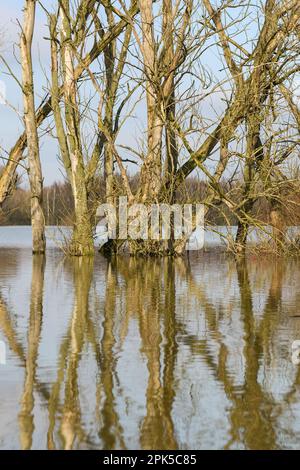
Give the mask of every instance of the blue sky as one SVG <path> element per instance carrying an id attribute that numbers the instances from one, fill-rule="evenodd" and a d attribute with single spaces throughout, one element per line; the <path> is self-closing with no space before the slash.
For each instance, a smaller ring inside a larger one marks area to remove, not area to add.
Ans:
<path id="1" fill-rule="evenodd" d="M 16 19 L 22 19 L 22 14 L 23 0 L 1 0 L 0 21 L 0 29 L 3 34 L 4 40 L 0 47 L 1 52 L 7 60 L 15 75 L 20 79 L 21 77 L 21 71 L 20 66 L 16 60 L 19 56 L 18 43 L 18 36 L 19 28 Z M 37 8 L 37 13 L 33 52 L 34 62 L 34 72 L 36 99 L 37 106 L 45 93 L 44 88 L 47 83 L 43 69 L 49 74 L 49 42 L 43 39 L 47 35 L 47 22 L 46 17 L 40 8 Z M 8 151 L 15 142 L 17 137 L 23 130 L 21 120 L 16 111 L 7 106 L 0 104 L 0 145 Z M 41 157 L 45 181 L 45 185 L 50 184 L 54 181 L 62 178 L 62 168 L 57 159 L 57 146 L 54 139 L 42 137 L 41 142 Z M 0 62 L 0 79 L 5 85 L 7 101 L 22 115 L 22 98 L 19 86 L 12 78 L 5 75 L 5 66 Z M 49 7 L 57 2 L 50 1 L 43 4 L 49 4 Z M 26 174 L 23 179 L 25 184 L 27 181 Z M 1 156 L 5 156 L 3 150 L 1 150 Z M 16 59 L 12 53 L 15 49 Z"/>

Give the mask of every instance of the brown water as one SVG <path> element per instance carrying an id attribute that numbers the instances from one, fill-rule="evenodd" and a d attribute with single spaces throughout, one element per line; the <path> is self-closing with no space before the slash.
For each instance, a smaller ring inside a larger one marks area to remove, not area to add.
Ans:
<path id="1" fill-rule="evenodd" d="M 293 260 L 265 260 L 251 259 L 239 264 L 223 255 L 194 254 L 188 259 L 139 260 L 123 258 L 110 262 L 98 255 L 94 260 L 64 260 L 58 251 L 50 248 L 46 261 L 40 257 L 32 258 L 30 249 L 0 249 L 0 338 L 6 345 L 7 365 L 0 365 L 0 449 L 14 448 L 149 449 L 252 449 L 297 448 L 300 444 L 300 366 L 293 365 L 291 358 L 291 343 L 300 337 L 300 319 L 293 316 L 300 313 L 300 262 Z"/>

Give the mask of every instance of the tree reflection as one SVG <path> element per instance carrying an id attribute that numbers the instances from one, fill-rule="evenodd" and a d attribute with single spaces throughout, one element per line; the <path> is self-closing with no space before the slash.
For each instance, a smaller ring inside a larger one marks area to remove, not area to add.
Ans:
<path id="1" fill-rule="evenodd" d="M 102 351 L 103 359 L 101 367 L 102 371 L 102 383 L 106 397 L 103 410 L 103 427 L 101 433 L 105 448 L 113 448 L 116 444 L 116 439 L 121 430 L 113 404 L 113 377 L 116 373 L 117 365 L 112 353 L 112 347 L 118 341 L 113 333 L 113 318 L 116 323 L 118 314 L 116 304 L 116 299 L 122 299 L 122 308 L 123 316 L 118 326 L 120 332 L 119 342 L 124 340 L 128 332 L 129 319 L 136 318 L 138 322 L 141 342 L 141 353 L 146 357 L 148 372 L 148 383 L 146 393 L 146 413 L 141 426 L 141 447 L 146 449 L 165 448 L 176 448 L 177 444 L 174 435 L 174 428 L 171 415 L 174 393 L 174 366 L 176 358 L 177 348 L 175 337 L 176 332 L 175 317 L 175 264 L 169 260 L 164 261 L 120 258 L 116 261 L 109 262 L 107 272 L 107 281 L 103 328 Z M 124 445 L 119 435 L 119 447 Z M 118 276 L 122 276 L 122 282 L 118 282 Z M 164 346 L 161 345 L 164 337 Z"/>
<path id="2" fill-rule="evenodd" d="M 59 435 L 61 439 L 63 448 L 67 450 L 72 449 L 76 440 L 79 442 L 86 439 L 85 434 L 81 425 L 81 414 L 79 394 L 78 373 L 78 369 L 83 349 L 86 339 L 87 325 L 89 313 L 89 294 L 92 280 L 93 270 L 93 260 L 89 258 L 84 259 L 78 258 L 69 262 L 67 268 L 71 270 L 73 276 L 74 294 L 74 305 L 67 334 L 63 339 L 60 350 L 56 382 L 53 384 L 48 406 L 49 412 L 48 448 L 55 448 L 55 440 L 53 436 L 53 432 L 55 427 L 55 418 L 57 410 L 59 406 L 59 399 L 61 390 L 64 384 L 64 400 L 60 412 L 61 417 L 60 420 Z"/>
<path id="3" fill-rule="evenodd" d="M 269 292 L 261 320 L 257 327 L 254 316 L 252 294 L 248 271 L 247 260 L 245 259 L 236 262 L 237 281 L 240 295 L 240 317 L 242 322 L 244 343 L 243 353 L 244 363 L 244 379 L 242 385 L 235 385 L 233 379 L 235 374 L 228 362 L 230 352 L 230 346 L 224 342 L 220 329 L 219 316 L 215 307 L 205 294 L 203 287 L 199 287 L 191 275 L 188 282 L 191 291 L 197 298 L 203 308 L 209 331 L 218 342 L 219 346 L 219 351 L 216 365 L 210 353 L 210 341 L 203 341 L 200 348 L 197 339 L 191 336 L 185 341 L 191 348 L 194 354 L 199 354 L 204 358 L 208 368 L 214 373 L 215 380 L 222 384 L 227 398 L 231 403 L 229 417 L 231 425 L 230 432 L 231 438 L 225 447 L 244 447 L 248 449 L 272 449 L 277 447 L 276 438 L 276 419 L 281 409 L 281 404 L 277 404 L 269 392 L 264 389 L 260 382 L 259 374 L 263 355 L 267 359 L 272 343 L 272 337 L 275 333 L 278 322 L 278 315 L 274 315 L 279 309 L 282 291 L 282 269 L 275 265 L 272 274 Z"/>
<path id="4" fill-rule="evenodd" d="M 175 449 L 190 444 L 182 441 L 180 425 L 186 414 L 186 392 L 201 382 L 201 393 L 208 394 L 209 386 L 200 377 L 209 377 L 219 394 L 220 406 L 226 403 L 224 418 L 228 425 L 225 448 L 269 449 L 280 447 L 280 424 L 285 412 L 297 401 L 300 377 L 299 371 L 291 375 L 290 388 L 279 399 L 274 396 L 271 385 L 273 375 L 283 365 L 279 345 L 283 309 L 283 289 L 287 271 L 282 261 L 273 262 L 267 270 L 259 270 L 252 262 L 227 260 L 224 277 L 234 288 L 234 298 L 224 289 L 222 301 L 217 300 L 214 283 L 217 267 L 212 264 L 201 265 L 182 259 L 143 259 L 120 257 L 102 261 L 100 280 L 92 259 L 74 259 L 66 262 L 63 269 L 70 279 L 74 303 L 67 313 L 63 305 L 62 310 L 69 318 L 65 332 L 60 332 L 59 344 L 53 337 L 59 355 L 54 369 L 57 377 L 44 384 L 39 377 L 39 347 L 42 341 L 49 340 L 46 333 L 41 337 L 43 321 L 43 302 L 45 259 L 40 255 L 32 258 L 32 271 L 29 318 L 26 336 L 28 345 L 24 347 L 5 301 L 0 296 L 0 327 L 9 347 L 23 369 L 25 374 L 18 418 L 21 449 L 32 449 L 34 431 L 37 421 L 33 418 L 41 411 L 35 402 L 35 391 L 39 394 L 42 403 L 48 410 L 47 447 L 68 449 L 85 448 L 124 449 L 131 446 L 131 429 L 127 426 L 128 418 L 134 419 L 138 434 L 135 441 L 142 449 Z M 205 440 L 209 423 L 203 419 L 201 396 L 190 397 L 194 407 L 192 419 L 196 421 L 199 431 L 196 442 L 200 448 Z M 258 313 L 256 309 L 258 286 L 264 286 L 264 304 Z M 138 373 L 142 375 L 142 380 L 128 386 L 129 382 Z M 131 344 L 138 345 L 135 355 L 129 354 Z M 137 406 L 137 396 L 143 396 L 144 406 Z M 205 325 L 205 330 L 195 328 L 198 321 Z M 88 414 L 86 401 L 91 409 Z"/>
<path id="5" fill-rule="evenodd" d="M 118 286 L 117 275 L 113 261 L 107 263 L 106 280 L 105 299 L 103 311 L 103 333 L 101 343 L 101 353 L 98 362 L 100 372 L 100 382 L 97 387 L 101 386 L 103 393 L 103 405 L 101 413 L 101 420 L 102 424 L 100 427 L 99 435 L 102 440 L 104 449 L 124 448 L 125 446 L 122 435 L 123 431 L 119 421 L 119 417 L 115 409 L 115 395 L 114 397 L 116 378 L 116 358 L 114 354 L 114 349 L 116 345 L 116 338 L 114 332 L 114 324 L 116 321 L 116 301 Z"/>
<path id="6" fill-rule="evenodd" d="M 30 312 L 28 330 L 28 337 L 27 356 L 25 362 L 25 377 L 23 393 L 21 399 L 19 418 L 21 448 L 26 450 L 32 448 L 32 438 L 34 430 L 34 418 L 33 414 L 34 402 L 34 384 L 36 379 L 36 375 L 38 354 L 42 324 L 43 312 L 43 297 L 44 281 L 45 259 L 45 255 L 35 255 L 32 259 L 32 274 L 31 293 Z"/>

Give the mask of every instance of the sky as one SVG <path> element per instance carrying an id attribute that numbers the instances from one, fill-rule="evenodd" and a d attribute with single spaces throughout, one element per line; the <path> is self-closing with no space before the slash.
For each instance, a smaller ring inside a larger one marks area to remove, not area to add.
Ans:
<path id="1" fill-rule="evenodd" d="M 9 105 L 0 104 L 0 152 L 2 157 L 6 157 L 3 147 L 7 152 L 15 142 L 18 137 L 23 130 L 23 126 L 21 121 L 22 111 L 22 97 L 20 88 L 17 81 L 5 74 L 6 70 L 4 64 L 0 61 L 0 81 L 6 93 L 6 99 Z M 3 38 L 0 44 L 0 50 L 17 78 L 21 80 L 21 69 L 18 62 L 19 54 L 18 44 L 19 26 L 16 19 L 22 19 L 22 14 L 23 0 L 0 0 L 0 29 Z M 47 34 L 46 18 L 40 8 L 37 8 L 37 12 L 33 52 L 35 89 L 37 106 L 45 92 L 43 88 L 46 83 L 45 75 L 42 69 L 49 70 L 49 42 L 43 39 Z M 56 180 L 62 179 L 62 168 L 57 159 L 57 146 L 54 139 L 46 138 L 41 139 L 41 159 L 46 186 Z M 24 183 L 26 184 L 27 179 L 26 174 L 23 178 Z M 49 0 L 49 7 L 54 3 Z M 15 52 L 15 58 L 12 54 L 13 49 Z M 20 173 L 24 173 L 21 168 Z"/>

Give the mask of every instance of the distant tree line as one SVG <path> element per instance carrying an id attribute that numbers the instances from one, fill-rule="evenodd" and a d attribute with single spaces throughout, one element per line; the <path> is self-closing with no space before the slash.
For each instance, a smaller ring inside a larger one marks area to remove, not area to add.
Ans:
<path id="1" fill-rule="evenodd" d="M 73 226 L 75 221 L 74 202 L 71 185 L 67 180 L 62 182 L 55 182 L 49 186 L 45 186 L 43 190 L 43 212 L 45 215 L 45 224 L 48 226 Z M 25 189 L 18 183 L 10 198 L 7 199 L 0 209 L 0 225 L 31 225 L 31 193 L 30 189 Z M 188 177 L 176 194 L 176 202 L 180 204 L 190 203 L 193 204 L 201 204 L 209 193 L 210 187 L 208 183 L 195 177 Z M 293 186 L 293 190 L 288 196 L 286 193 L 286 201 L 282 215 L 286 226 L 295 226 L 300 225 L 300 190 L 295 192 L 295 186 Z M 206 215 L 206 223 L 209 225 L 238 225 L 238 218 L 228 208 L 223 202 L 217 207 L 212 206 L 208 211 Z M 271 224 L 271 218 L 270 217 L 271 207 L 270 203 L 266 197 L 261 197 L 256 203 L 253 208 L 253 216 L 263 224 Z M 234 187 L 228 182 L 224 181 L 220 184 L 225 193 L 229 191 L 229 185 L 233 196 L 236 201 L 242 201 L 242 191 L 243 185 L 242 181 L 235 183 Z M 97 202 L 105 202 L 105 179 L 100 179 L 95 182 L 94 197 Z M 131 187 L 135 190 L 139 185 L 139 175 L 134 175 L 129 178 Z M 121 183 L 120 188 L 119 195 L 127 195 L 122 192 Z M 121 179 L 119 175 L 120 183 Z"/>

